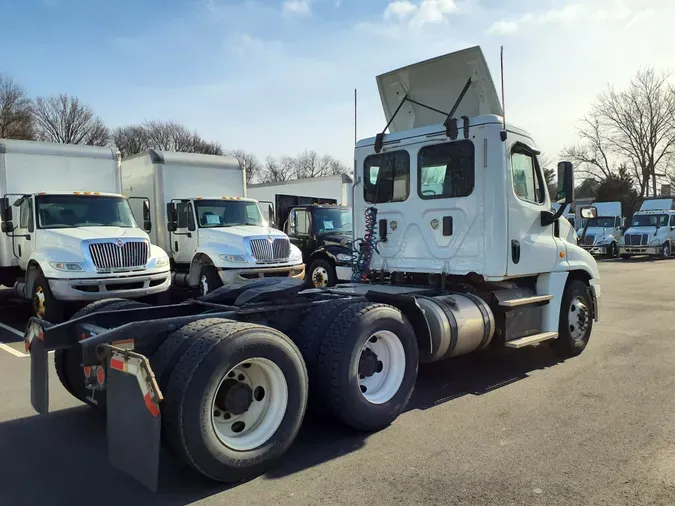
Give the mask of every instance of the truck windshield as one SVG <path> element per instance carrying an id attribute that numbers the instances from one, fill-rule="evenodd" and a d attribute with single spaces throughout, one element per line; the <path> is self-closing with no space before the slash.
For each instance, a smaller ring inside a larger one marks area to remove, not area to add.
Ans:
<path id="1" fill-rule="evenodd" d="M 99 196 L 63 195 L 37 195 L 36 200 L 36 212 L 38 219 L 38 228 L 46 229 L 103 226 L 109 226 L 129 228 L 138 228 L 127 199 L 122 197 Z"/>
<path id="2" fill-rule="evenodd" d="M 658 215 L 634 215 L 632 222 L 632 227 L 646 227 L 665 226 L 668 224 L 669 216 L 664 214 L 660 214 Z"/>
<path id="3" fill-rule="evenodd" d="M 614 227 L 615 221 L 615 217 L 597 217 L 589 219 L 588 224 L 588 228 L 595 227 L 602 227 L 600 228 Z"/>
<path id="4" fill-rule="evenodd" d="M 314 221 L 316 232 L 317 234 L 330 233 L 352 233 L 352 211 L 347 209 L 318 208 L 314 210 Z"/>
<path id="5" fill-rule="evenodd" d="M 257 202 L 237 200 L 196 200 L 195 202 L 199 226 L 201 228 L 210 228 L 240 226 L 265 226 L 266 223 L 258 206 Z"/>

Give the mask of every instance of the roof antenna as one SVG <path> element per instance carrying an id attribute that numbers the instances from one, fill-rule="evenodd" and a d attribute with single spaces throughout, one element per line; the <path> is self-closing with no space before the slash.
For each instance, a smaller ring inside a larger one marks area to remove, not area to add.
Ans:
<path id="1" fill-rule="evenodd" d="M 500 55 L 501 77 L 501 96 L 503 112 L 503 129 L 500 133 L 500 138 L 502 142 L 505 142 L 507 138 L 506 124 L 505 117 L 505 110 L 504 77 L 504 69 L 503 50 L 503 46 L 500 46 Z"/>

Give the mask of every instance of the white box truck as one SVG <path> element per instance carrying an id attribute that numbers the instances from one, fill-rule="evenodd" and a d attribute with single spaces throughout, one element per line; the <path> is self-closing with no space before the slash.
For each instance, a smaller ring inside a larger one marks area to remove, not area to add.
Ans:
<path id="1" fill-rule="evenodd" d="M 675 243 L 675 198 L 654 197 L 645 199 L 638 212 L 634 213 L 630 226 L 625 232 L 619 247 L 620 256 L 624 259 L 629 259 L 635 255 L 645 255 L 666 258 L 671 257 Z"/>
<path id="2" fill-rule="evenodd" d="M 578 232 L 579 244 L 593 255 L 602 255 L 611 258 L 615 258 L 619 253 L 619 248 L 625 227 L 625 218 L 623 215 L 621 202 L 615 201 L 613 202 L 593 202 L 591 205 L 597 209 L 597 217 L 587 221 L 584 225 Z"/>
<path id="3" fill-rule="evenodd" d="M 387 428 L 405 409 L 415 387 L 419 364 L 443 360 L 491 347 L 521 348 L 548 342 L 560 357 L 576 357 L 586 349 L 599 314 L 600 288 L 597 261 L 586 251 L 567 239 L 571 226 L 562 216 L 563 208 L 554 213 L 532 135 L 513 125 L 504 126 L 501 107 L 481 50 L 476 47 L 398 70 L 377 78 L 391 133 L 359 141 L 354 152 L 357 172 L 353 207 L 356 236 L 362 238 L 358 266 L 364 282 L 303 291 L 303 282 L 290 279 L 263 279 L 237 288 L 217 290 L 198 300 L 125 312 L 100 310 L 56 328 L 32 319 L 24 337 L 31 354 L 31 403 L 40 414 L 48 411 L 47 352 L 58 347 L 83 351 L 82 366 L 107 368 L 104 385 L 90 384 L 87 389 L 100 399 L 107 399 L 107 435 L 110 461 L 155 491 L 158 485 L 160 443 L 165 440 L 190 467 L 216 481 L 235 482 L 263 474 L 291 446 L 302 424 L 308 402 L 344 424 L 363 432 Z M 571 163 L 558 164 L 558 192 L 565 205 L 573 201 L 574 181 Z M 135 351 L 122 350 L 113 343 L 125 336 L 135 338 Z M 593 207 L 582 211 L 585 218 L 594 217 Z"/>
<path id="4" fill-rule="evenodd" d="M 2 208 L 2 234 L 0 238 L 0 282 L 5 286 L 14 288 L 20 296 L 32 301 L 34 315 L 55 323 L 63 317 L 64 303 L 96 300 L 114 297 L 138 298 L 166 291 L 170 285 L 169 257 L 161 248 L 150 245 L 148 235 L 135 221 L 128 199 L 121 194 L 121 183 L 119 154 L 116 148 L 71 145 L 15 140 L 0 140 L 0 191 L 4 197 Z"/>
<path id="5" fill-rule="evenodd" d="M 328 203 L 343 206 L 352 206 L 352 191 L 353 179 L 347 175 L 330 175 L 311 178 L 296 179 L 287 181 L 252 184 L 247 184 L 247 195 L 257 200 L 261 203 L 273 203 L 277 207 L 278 196 L 289 196 L 320 199 L 320 203 Z"/>
<path id="6" fill-rule="evenodd" d="M 300 250 L 292 244 L 284 233 L 269 226 L 255 200 L 246 198 L 245 172 L 239 161 L 234 157 L 149 150 L 121 161 L 124 192 L 130 196 L 149 199 L 153 226 L 150 236 L 151 241 L 171 253 L 174 283 L 178 286 L 198 287 L 202 295 L 223 285 L 238 284 L 265 277 L 279 277 L 304 278 L 305 269 Z"/>

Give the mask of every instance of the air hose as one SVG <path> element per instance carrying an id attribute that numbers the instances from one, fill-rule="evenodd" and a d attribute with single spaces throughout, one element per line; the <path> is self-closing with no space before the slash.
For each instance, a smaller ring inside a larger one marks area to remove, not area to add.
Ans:
<path id="1" fill-rule="evenodd" d="M 361 240 L 358 250 L 358 256 L 352 268 L 353 273 L 352 278 L 353 283 L 365 282 L 368 276 L 373 255 L 376 248 L 375 228 L 377 221 L 377 208 L 373 207 L 368 207 L 365 212 L 365 229 L 364 236 Z"/>

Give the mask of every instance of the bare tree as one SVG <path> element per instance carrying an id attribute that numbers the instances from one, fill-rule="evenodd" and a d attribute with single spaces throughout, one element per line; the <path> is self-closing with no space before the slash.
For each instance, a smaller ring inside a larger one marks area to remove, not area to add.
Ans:
<path id="1" fill-rule="evenodd" d="M 71 97 L 65 94 L 55 96 L 45 97 L 37 97 L 32 108 L 32 114 L 35 125 L 36 137 L 40 140 L 49 142 L 103 146 L 109 142 L 110 132 L 99 117 L 95 116 L 91 107 L 82 103 L 77 97 Z"/>
<path id="2" fill-rule="evenodd" d="M 616 174 L 620 166 L 627 167 L 639 187 L 641 198 L 649 194 L 650 181 L 653 194 L 657 193 L 657 178 L 670 176 L 669 165 L 675 154 L 675 89 L 668 82 L 669 74 L 657 74 L 653 68 L 638 71 L 625 92 L 610 87 L 600 95 L 579 130 L 581 141 L 579 145 L 565 150 L 565 154 L 581 165 L 591 177 L 601 182 Z"/>
<path id="3" fill-rule="evenodd" d="M 262 179 L 263 167 L 255 155 L 240 149 L 226 151 L 226 154 L 238 158 L 245 167 L 246 173 L 246 181 L 248 185 Z"/>
<path id="4" fill-rule="evenodd" d="M 296 161 L 293 157 L 285 156 L 277 160 L 271 157 L 267 157 L 264 167 L 262 178 L 263 182 L 275 182 L 286 181 L 297 178 L 297 168 Z"/>
<path id="5" fill-rule="evenodd" d="M 140 125 L 133 125 L 116 128 L 113 133 L 113 141 L 124 157 L 139 153 L 149 149 L 158 149 L 168 151 L 222 155 L 223 150 L 219 143 L 206 141 L 200 135 L 177 123 L 170 121 L 147 121 Z"/>
<path id="6" fill-rule="evenodd" d="M 17 83 L 9 76 L 5 74 L 0 74 L 0 138 L 17 139 L 26 139 L 30 140 L 34 139 L 34 132 L 31 114 L 31 101 L 27 96 L 25 88 L 21 85 Z"/>
<path id="7" fill-rule="evenodd" d="M 349 170 L 343 163 L 335 159 L 329 155 L 319 156 L 315 150 L 305 151 L 297 157 L 297 178 L 307 178 L 318 177 L 337 174 L 346 174 Z"/>

